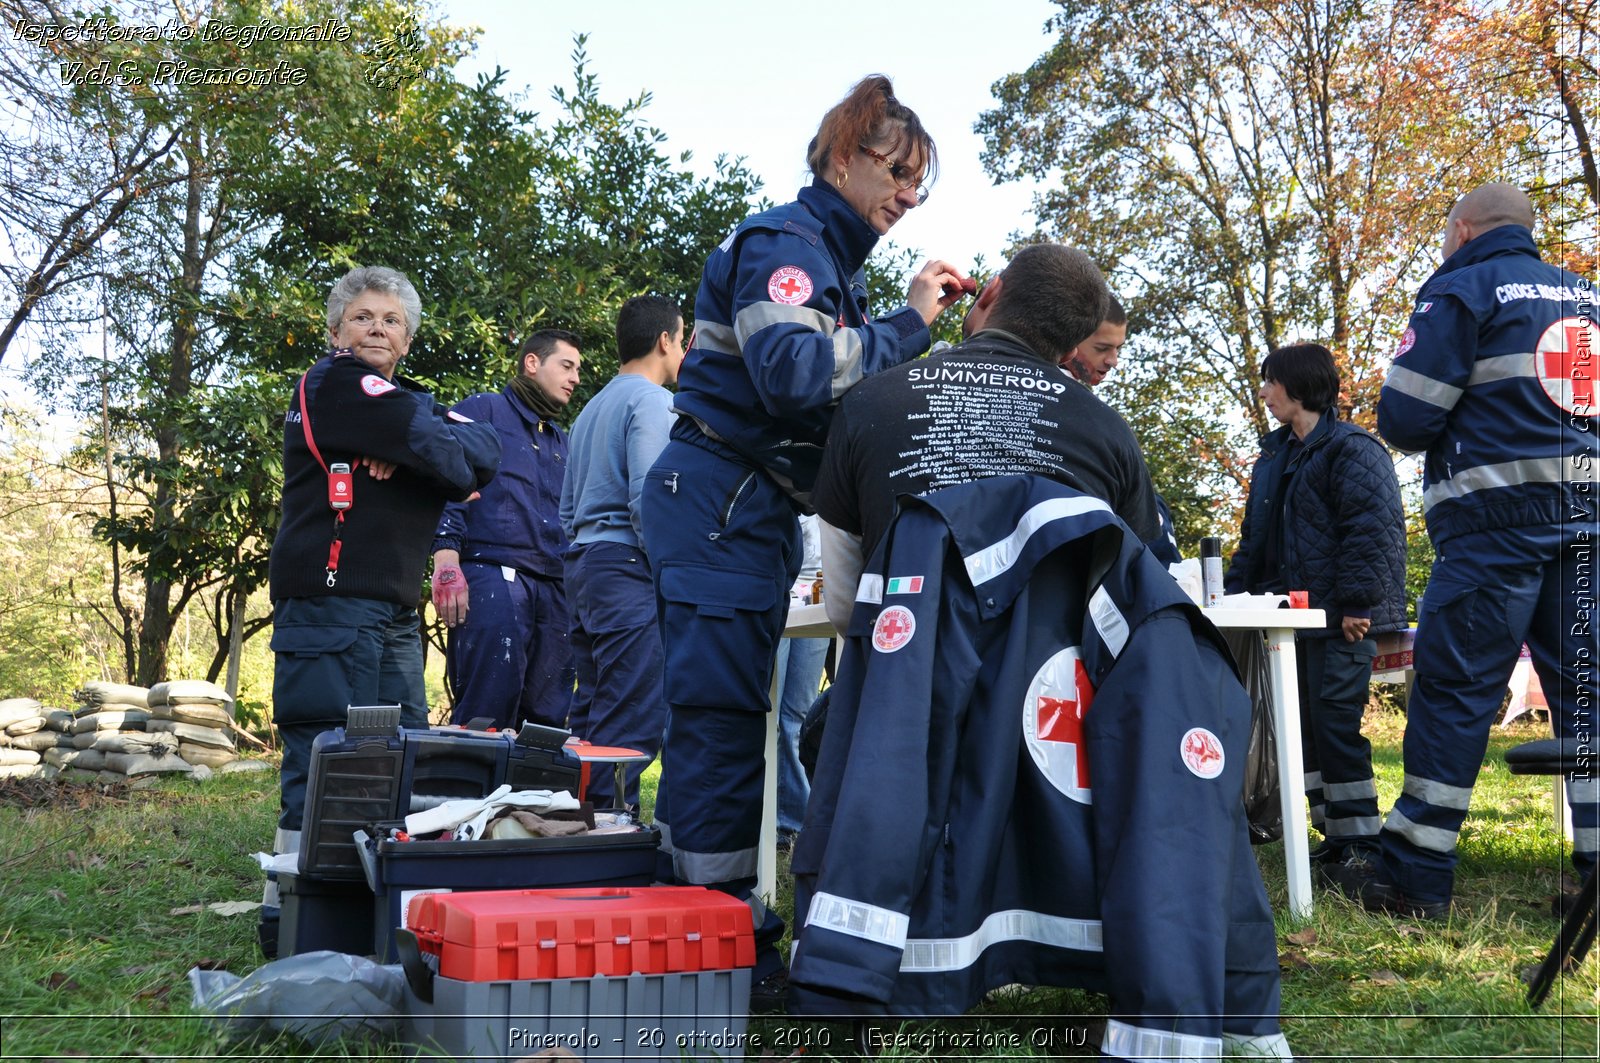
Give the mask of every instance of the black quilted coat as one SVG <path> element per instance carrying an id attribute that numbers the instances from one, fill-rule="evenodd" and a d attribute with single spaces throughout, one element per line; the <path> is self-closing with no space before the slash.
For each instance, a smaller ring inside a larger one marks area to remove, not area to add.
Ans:
<path id="1" fill-rule="evenodd" d="M 1378 439 L 1355 425 L 1340 421 L 1330 408 L 1300 447 L 1289 447 L 1291 428 L 1286 425 L 1262 438 L 1262 452 L 1254 467 L 1239 548 L 1231 560 L 1224 587 L 1230 593 L 1285 589 L 1309 591 L 1309 606 L 1326 610 L 1329 630 L 1304 634 L 1324 636 L 1339 632 L 1343 616 L 1371 617 L 1371 634 L 1405 628 L 1405 529 L 1398 484 L 1390 454 Z M 1268 543 L 1283 475 L 1293 461 L 1294 467 L 1282 505 L 1283 534 L 1277 572 L 1268 572 Z"/>

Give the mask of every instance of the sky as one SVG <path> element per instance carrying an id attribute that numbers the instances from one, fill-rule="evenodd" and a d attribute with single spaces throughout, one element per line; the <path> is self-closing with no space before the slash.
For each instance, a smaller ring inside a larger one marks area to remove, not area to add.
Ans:
<path id="1" fill-rule="evenodd" d="M 508 88 L 528 91 L 527 106 L 553 118 L 552 85 L 572 85 L 573 34 L 587 33 L 588 70 L 597 75 L 602 98 L 616 104 L 647 89 L 654 97 L 643 117 L 666 134 L 671 155 L 688 148 L 696 173 L 710 175 L 717 154 L 743 155 L 773 203 L 787 202 L 810 179 L 804 152 L 824 113 L 865 74 L 889 75 L 898 98 L 919 115 L 939 150 L 940 174 L 927 203 L 905 216 L 887 236 L 895 244 L 968 268 L 980 252 L 991 267 L 999 264 L 1012 232 L 1033 229 L 1031 182 L 994 187 L 979 162 L 983 139 L 972 131 L 976 118 L 994 103 L 989 86 L 1008 73 L 1024 71 L 1049 45 L 1043 25 L 1056 9 L 1048 0 L 990 0 L 986 3 L 939 0 L 891 4 L 871 0 L 829 9 L 860 12 L 850 21 L 819 17 L 812 6 L 705 0 L 653 5 L 635 1 L 447 0 L 442 9 L 447 22 L 483 27 L 477 60 L 464 71 L 506 69 Z"/>

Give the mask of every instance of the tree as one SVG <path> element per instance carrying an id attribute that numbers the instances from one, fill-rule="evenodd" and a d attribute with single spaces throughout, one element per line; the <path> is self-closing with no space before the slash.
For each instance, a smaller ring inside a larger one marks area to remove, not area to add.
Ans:
<path id="1" fill-rule="evenodd" d="M 1349 384 L 1346 413 L 1367 421 L 1411 293 L 1433 263 L 1432 251 L 1454 191 L 1490 174 L 1510 153 L 1485 144 L 1472 118 L 1486 112 L 1483 95 L 1457 92 L 1444 22 L 1410 4 L 1351 0 L 1222 0 L 1184 5 L 1059 0 L 1050 49 L 1028 69 L 993 86 L 1000 105 L 977 122 L 986 139 L 985 165 L 998 179 L 1060 175 L 1060 186 L 1036 198 L 1041 235 L 1081 245 L 1101 263 L 1130 310 L 1134 334 L 1122 379 L 1107 391 L 1112 401 L 1129 412 L 1182 526 L 1217 528 L 1216 504 L 1241 497 L 1256 437 L 1272 427 L 1257 397 L 1260 359 L 1270 348 L 1296 340 L 1321 340 L 1334 349 Z"/>

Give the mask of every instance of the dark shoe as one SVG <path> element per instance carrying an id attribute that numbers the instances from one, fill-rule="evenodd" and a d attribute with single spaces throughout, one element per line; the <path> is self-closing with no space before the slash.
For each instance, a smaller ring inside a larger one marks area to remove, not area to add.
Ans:
<path id="1" fill-rule="evenodd" d="M 787 969 L 780 968 L 751 986 L 749 1009 L 751 1015 L 774 1014 L 783 1014 L 786 1009 L 789 986 Z"/>
<path id="2" fill-rule="evenodd" d="M 1316 876 L 1325 887 L 1335 889 L 1352 899 L 1359 899 L 1362 888 L 1377 876 L 1379 869 L 1379 858 L 1375 851 L 1361 846 L 1341 851 L 1338 859 L 1329 859 L 1313 865 Z"/>
<path id="3" fill-rule="evenodd" d="M 1369 911 L 1431 921 L 1444 921 L 1449 915 L 1449 901 L 1428 902 L 1407 898 L 1397 887 L 1383 879 L 1377 854 L 1369 849 L 1357 848 L 1349 851 L 1342 862 L 1318 869 L 1327 883 L 1342 894 Z"/>
<path id="4" fill-rule="evenodd" d="M 1445 921 L 1449 916 L 1450 904 L 1449 900 L 1430 902 L 1406 897 L 1396 886 L 1373 877 L 1361 887 L 1358 898 L 1363 907 L 1371 911 L 1436 922 Z"/>

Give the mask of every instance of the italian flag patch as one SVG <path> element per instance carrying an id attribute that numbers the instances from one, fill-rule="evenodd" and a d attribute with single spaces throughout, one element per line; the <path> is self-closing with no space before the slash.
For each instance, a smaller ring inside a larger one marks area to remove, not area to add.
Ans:
<path id="1" fill-rule="evenodd" d="M 917 594 L 921 593 L 924 578 L 919 576 L 911 577 L 896 577 L 888 580 L 885 587 L 885 594 Z"/>

